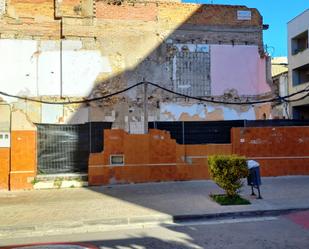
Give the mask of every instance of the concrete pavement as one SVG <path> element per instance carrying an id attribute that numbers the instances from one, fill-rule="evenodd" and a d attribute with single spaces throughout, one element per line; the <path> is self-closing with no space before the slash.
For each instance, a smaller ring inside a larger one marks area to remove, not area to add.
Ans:
<path id="1" fill-rule="evenodd" d="M 5 191 L 0 192 L 0 238 L 47 235 L 48 234 L 61 234 L 110 230 L 123 226 L 152 223 L 166 223 L 177 222 L 191 219 L 247 216 L 280 214 L 288 211 L 309 209 L 309 176 L 290 176 L 286 177 L 270 177 L 261 179 L 263 184 L 261 188 L 262 200 L 256 199 L 250 195 L 250 188 L 244 185 L 241 195 L 251 201 L 252 205 L 232 206 L 221 206 L 209 199 L 209 194 L 224 192 L 212 181 L 201 181 L 157 183 L 124 185 L 105 187 L 73 188 L 65 189 L 43 190 L 9 192 Z"/>

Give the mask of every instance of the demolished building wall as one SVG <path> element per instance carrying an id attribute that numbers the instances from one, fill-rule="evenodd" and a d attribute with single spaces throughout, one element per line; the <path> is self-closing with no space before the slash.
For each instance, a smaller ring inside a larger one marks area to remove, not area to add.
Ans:
<path id="1" fill-rule="evenodd" d="M 262 29 L 262 18 L 257 10 L 241 6 L 187 4 L 171 2 L 130 2 L 120 1 L 119 5 L 111 1 L 74 0 L 66 1 L 38 0 L 34 1 L 18 0 L 8 0 L 0 21 L 1 33 L 0 45 L 1 55 L 0 64 L 3 71 L 0 77 L 2 89 L 11 94 L 53 101 L 72 100 L 102 96 L 133 85 L 144 80 L 152 82 L 177 92 L 193 96 L 212 96 L 221 101 L 244 101 L 248 99 L 259 99 L 272 94 L 266 76 L 266 58 L 263 52 Z M 143 87 L 141 86 L 107 101 L 93 102 L 88 105 L 50 106 L 46 104 L 34 104 L 30 102 L 2 97 L 16 108 L 21 110 L 35 123 L 81 123 L 89 121 L 113 121 L 115 127 L 136 133 L 143 124 Z M 213 104 L 201 105 L 195 101 L 181 98 L 150 86 L 148 92 L 148 121 L 161 120 L 222 120 L 246 118 L 257 119 L 268 117 L 270 112 L 259 114 L 260 105 L 239 107 L 231 105 Z M 194 112 L 186 112 L 187 107 Z M 184 110 L 178 115 L 180 108 Z"/>

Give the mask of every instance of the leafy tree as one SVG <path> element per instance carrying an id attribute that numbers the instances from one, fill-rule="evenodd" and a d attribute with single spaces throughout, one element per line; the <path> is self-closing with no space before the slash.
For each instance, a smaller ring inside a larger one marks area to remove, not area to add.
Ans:
<path id="1" fill-rule="evenodd" d="M 241 178 L 247 177 L 249 172 L 247 167 L 246 158 L 234 155 L 216 155 L 208 157 L 209 170 L 212 177 L 218 186 L 225 190 L 227 196 L 231 197 L 235 197 L 239 191 L 243 184 L 242 183 Z"/>

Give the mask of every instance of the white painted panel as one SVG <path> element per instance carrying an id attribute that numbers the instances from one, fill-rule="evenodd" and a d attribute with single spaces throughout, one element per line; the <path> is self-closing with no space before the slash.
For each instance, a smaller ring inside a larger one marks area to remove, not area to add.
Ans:
<path id="1" fill-rule="evenodd" d="M 96 77 L 102 72 L 111 72 L 111 67 L 107 58 L 106 57 L 102 57 L 99 51 L 85 51 L 63 51 L 63 95 L 70 96 L 86 96 L 90 94 L 93 88 Z"/>
<path id="2" fill-rule="evenodd" d="M 39 41 L 40 51 L 44 52 L 51 51 L 60 51 L 60 41 L 58 40 L 47 40 L 43 41 Z"/>
<path id="3" fill-rule="evenodd" d="M 39 57 L 38 74 L 39 90 L 39 95 L 52 95 L 59 96 L 60 94 L 60 52 L 58 51 L 49 51 L 45 52 L 41 52 L 40 56 Z"/>
<path id="4" fill-rule="evenodd" d="M 10 147 L 10 133 L 8 132 L 0 132 L 0 148 L 6 147 L 6 148 Z"/>
<path id="5" fill-rule="evenodd" d="M 0 66 L 1 70 L 0 77 L 0 89 L 8 93 L 16 95 L 35 96 L 37 95 L 36 67 L 37 65 L 36 55 L 37 47 L 37 42 L 30 40 L 20 40 L 0 39 Z"/>
<path id="6" fill-rule="evenodd" d="M 42 104 L 42 123 L 48 123 L 50 124 L 61 123 L 60 121 L 63 116 L 63 106 L 61 105 L 56 105 Z"/>
<path id="7" fill-rule="evenodd" d="M 190 116 L 194 116 L 196 115 L 200 117 L 198 118 L 204 119 L 206 118 L 205 113 L 205 108 L 203 105 L 197 104 L 184 105 L 173 103 L 161 103 L 160 108 L 160 120 L 165 121 L 176 121 L 180 120 L 181 115 L 185 113 L 189 115 Z M 172 119 L 170 118 L 173 117 Z"/>
<path id="8" fill-rule="evenodd" d="M 80 40 L 63 40 L 62 42 L 62 46 L 63 50 L 78 50 L 82 49 L 82 41 Z"/>

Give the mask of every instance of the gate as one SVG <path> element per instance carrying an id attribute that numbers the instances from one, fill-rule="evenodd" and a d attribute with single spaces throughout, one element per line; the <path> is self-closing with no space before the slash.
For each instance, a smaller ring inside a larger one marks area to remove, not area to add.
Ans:
<path id="1" fill-rule="evenodd" d="M 103 130 L 111 128 L 111 123 L 103 122 L 94 122 L 85 124 L 69 125 L 43 124 L 36 124 L 37 128 L 37 144 L 38 174 L 76 173 L 82 173 L 87 172 L 89 155 L 91 153 L 99 152 L 103 150 L 104 143 Z"/>

